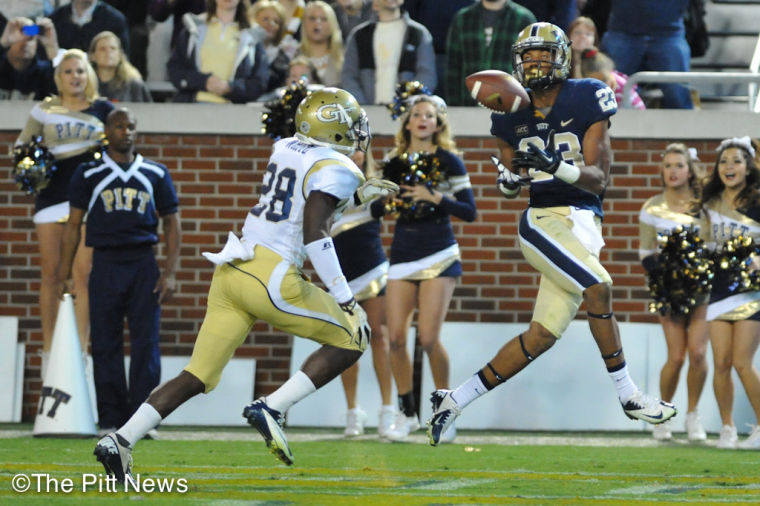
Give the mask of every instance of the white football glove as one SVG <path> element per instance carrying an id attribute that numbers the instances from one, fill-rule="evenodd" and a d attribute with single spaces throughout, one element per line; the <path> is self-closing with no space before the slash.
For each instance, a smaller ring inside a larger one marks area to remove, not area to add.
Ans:
<path id="1" fill-rule="evenodd" d="M 357 205 L 361 205 L 366 203 L 379 197 L 384 197 L 399 191 L 399 186 L 396 184 L 388 180 L 371 177 L 365 183 L 358 187 L 354 195 L 354 203 Z"/>
<path id="2" fill-rule="evenodd" d="M 492 155 L 491 160 L 496 167 L 499 173 L 497 180 L 497 187 L 502 194 L 508 198 L 514 198 L 519 194 L 522 186 L 528 184 L 531 178 L 527 177 L 521 177 L 514 173 L 501 162 L 500 159 Z"/>
<path id="3" fill-rule="evenodd" d="M 366 348 L 371 335 L 371 330 L 367 320 L 367 315 L 363 308 L 358 304 L 353 297 L 349 301 L 338 304 L 344 312 L 352 327 L 353 337 L 354 342 L 359 345 L 363 352 Z"/>

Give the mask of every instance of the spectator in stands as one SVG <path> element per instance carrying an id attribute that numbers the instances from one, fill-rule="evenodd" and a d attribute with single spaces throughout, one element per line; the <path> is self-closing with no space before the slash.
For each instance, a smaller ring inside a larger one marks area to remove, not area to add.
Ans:
<path id="1" fill-rule="evenodd" d="M 312 0 L 305 6 L 302 22 L 302 33 L 299 54 L 307 57 L 315 68 L 320 81 L 326 86 L 336 86 L 340 84 L 344 57 L 344 49 L 342 35 L 334 12 L 330 5 L 321 0 Z"/>
<path id="2" fill-rule="evenodd" d="M 183 27 L 183 18 L 186 13 L 199 14 L 204 13 L 206 6 L 205 0 L 149 0 L 148 10 L 150 15 L 155 21 L 162 22 L 172 16 L 173 29 L 171 43 L 172 50 L 176 44 L 179 35 Z"/>
<path id="3" fill-rule="evenodd" d="M 690 67 L 690 49 L 685 37 L 683 18 L 689 0 L 675 0 L 667 2 L 656 0 L 614 0 L 606 32 L 602 40 L 601 49 L 612 58 L 620 72 L 631 75 L 639 71 L 669 71 L 688 72 Z M 693 108 L 689 89 L 681 84 L 662 83 L 657 85 L 663 92 L 662 107 L 689 109 Z"/>
<path id="4" fill-rule="evenodd" d="M 572 60 L 571 65 L 571 78 L 581 78 L 580 64 L 581 56 L 584 50 L 594 47 L 599 47 L 599 39 L 594 21 L 590 18 L 583 16 L 579 16 L 571 22 L 567 31 L 568 37 L 571 41 Z"/>
<path id="5" fill-rule="evenodd" d="M 467 75 L 486 69 L 498 69 L 512 73 L 512 59 L 511 48 L 519 32 L 526 26 L 536 21 L 535 16 L 526 8 L 506 0 L 481 0 L 476 4 L 460 10 L 454 17 L 449 28 L 446 48 L 446 90 L 449 106 L 476 105 L 465 86 L 465 79 Z"/>
<path id="6" fill-rule="evenodd" d="M 305 4 L 305 0 L 278 0 L 280 4 L 284 7 L 287 16 L 286 29 L 287 34 L 297 39 L 300 39 L 300 30 Z"/>
<path id="7" fill-rule="evenodd" d="M 55 68 L 54 77 L 59 94 L 49 97 L 34 106 L 15 145 L 25 145 L 34 138 L 41 136 L 42 142 L 54 156 L 56 169 L 46 187 L 36 194 L 33 219 L 39 248 L 41 278 L 39 298 L 43 342 L 42 351 L 42 374 L 43 378 L 47 364 L 59 303 L 56 293 L 56 274 L 60 265 L 63 227 L 69 213 L 69 181 L 79 164 L 93 159 L 93 150 L 98 146 L 107 115 L 114 107 L 109 101 L 99 99 L 97 91 L 97 77 L 88 62 L 86 53 L 78 49 L 71 49 L 62 54 L 61 61 Z M 88 281 L 93 252 L 82 243 L 77 250 L 73 266 L 73 281 L 76 292 L 75 309 L 78 331 L 83 350 L 87 349 L 89 338 Z"/>
<path id="8" fill-rule="evenodd" d="M 432 37 L 424 26 L 410 19 L 408 13 L 400 11 L 404 0 L 372 0 L 377 13 L 377 19 L 359 25 L 351 34 L 347 42 L 342 78 L 342 86 L 353 95 L 362 104 L 387 104 L 392 102 L 397 84 L 408 81 L 419 81 L 431 89 L 435 89 L 437 83 Z"/>
<path id="9" fill-rule="evenodd" d="M 516 3 L 522 5 L 530 10 L 534 15 L 538 21 L 550 22 L 566 31 L 578 12 L 576 0 L 512 0 Z"/>
<path id="10" fill-rule="evenodd" d="M 184 29 L 168 63 L 167 67 L 170 79 L 178 91 L 174 102 L 244 103 L 256 100 L 266 88 L 269 66 L 263 46 L 260 40 L 263 36 L 258 28 L 252 29 L 248 18 L 249 0 L 222 1 L 208 0 L 206 13 L 199 15 L 186 14 Z"/>
<path id="11" fill-rule="evenodd" d="M 279 46 L 285 34 L 286 13 L 280 3 L 275 0 L 258 0 L 251 8 L 249 15 L 252 21 L 264 30 L 264 37 L 262 43 L 269 62 L 269 77 L 266 91 L 271 91 L 282 85 L 287 75 L 290 58 Z"/>
<path id="12" fill-rule="evenodd" d="M 126 18 L 129 28 L 129 52 L 125 52 L 130 62 L 140 73 L 143 77 L 147 75 L 147 52 L 149 40 L 149 31 L 147 23 L 148 13 L 148 0 L 104 0 L 109 4 L 120 11 Z"/>
<path id="13" fill-rule="evenodd" d="M 288 75 L 284 84 L 287 85 L 300 79 L 305 79 L 308 84 L 319 85 L 323 84 L 319 79 L 316 73 L 316 70 L 311 62 L 306 57 L 298 56 L 290 61 Z"/>
<path id="14" fill-rule="evenodd" d="M 24 35 L 23 27 L 35 24 L 30 18 L 12 18 L 4 28 L 0 40 L 0 100 L 13 99 L 31 99 L 40 100 L 57 92 L 53 76 L 54 72 L 52 62 L 59 50 L 55 28 L 51 20 L 47 18 L 37 18 L 40 35 Z M 37 52 L 40 43 L 44 49 L 45 59 Z"/>
<path id="15" fill-rule="evenodd" d="M 601 52 L 597 48 L 593 47 L 583 51 L 581 58 L 580 67 L 581 77 L 597 79 L 605 83 L 615 92 L 615 96 L 619 106 L 623 108 L 623 89 L 629 77 L 615 70 L 614 63 L 608 56 Z M 631 90 L 631 104 L 634 109 L 643 110 L 647 108 L 635 88 Z"/>
<path id="16" fill-rule="evenodd" d="M 55 2 L 48 0 L 4 0 L 0 2 L 0 12 L 8 19 L 20 17 L 32 19 L 48 15 L 53 11 L 52 6 Z"/>
<path id="17" fill-rule="evenodd" d="M 347 40 L 350 33 L 355 27 L 362 23 L 371 19 L 372 15 L 372 0 L 333 0 L 332 5 L 334 11 L 340 27 L 343 40 Z M 445 5 L 451 2 L 446 2 Z"/>
<path id="18" fill-rule="evenodd" d="M 672 143 L 667 146 L 662 156 L 661 171 L 663 191 L 647 200 L 639 213 L 639 257 L 646 271 L 651 273 L 662 263 L 659 259 L 661 248 L 659 238 L 668 235 L 677 227 L 696 227 L 703 239 L 709 236 L 709 227 L 704 210 L 697 205 L 700 191 L 700 178 L 696 168 L 696 152 L 679 143 Z M 688 353 L 689 363 L 686 384 L 688 398 L 685 425 L 688 441 L 703 441 L 707 438 L 696 409 L 707 378 L 707 360 L 708 326 L 706 320 L 708 294 L 700 294 L 688 312 L 680 312 L 673 307 L 659 317 L 666 343 L 667 357 L 660 372 L 660 395 L 665 402 L 672 402 L 679 382 L 680 373 Z M 653 427 L 653 437 L 658 440 L 672 440 L 672 419 Z"/>
<path id="19" fill-rule="evenodd" d="M 448 30 L 454 15 L 460 10 L 474 3 L 478 0 L 450 0 L 443 2 L 436 0 L 405 0 L 404 6 L 411 18 L 425 26 L 430 32 L 432 36 L 435 55 L 438 84 L 435 90 L 431 90 L 437 95 L 446 99 L 445 85 L 446 81 L 446 45 Z"/>
<path id="20" fill-rule="evenodd" d="M 89 59 L 98 76 L 99 84 L 98 90 L 100 95 L 115 101 L 128 102 L 153 102 L 150 93 L 140 73 L 130 62 L 126 57 L 121 47 L 119 39 L 113 32 L 105 31 L 95 36 L 90 44 Z"/>
<path id="21" fill-rule="evenodd" d="M 76 48 L 87 51 L 94 36 L 103 31 L 109 30 L 118 36 L 125 53 L 129 54 L 130 41 L 129 36 L 129 27 L 125 16 L 115 8 L 99 0 L 71 0 L 73 1 L 54 10 L 50 17 L 55 25 L 59 44 L 63 49 L 71 49 Z"/>
<path id="22" fill-rule="evenodd" d="M 289 63 L 287 76 L 283 80 L 278 88 L 259 97 L 258 101 L 265 102 L 275 99 L 279 99 L 291 84 L 300 80 L 303 80 L 309 90 L 316 90 L 324 87 L 316 74 L 316 70 L 308 58 L 301 56 L 295 56 Z"/>
<path id="23" fill-rule="evenodd" d="M 607 28 L 607 24 L 610 14 L 612 0 L 578 0 L 579 14 L 592 19 L 597 29 L 598 37 L 602 38 Z"/>
<path id="24" fill-rule="evenodd" d="M 286 14 L 286 32 L 282 42 L 281 46 L 288 56 L 292 58 L 298 50 L 299 43 L 301 36 L 301 26 L 305 4 L 304 0 L 278 0 L 280 4 L 284 7 Z"/>

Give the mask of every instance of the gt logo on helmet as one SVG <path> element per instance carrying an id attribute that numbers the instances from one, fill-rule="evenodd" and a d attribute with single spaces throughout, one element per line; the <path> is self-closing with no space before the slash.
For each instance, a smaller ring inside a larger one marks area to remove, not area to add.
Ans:
<path id="1" fill-rule="evenodd" d="M 318 108 L 316 115 L 317 119 L 322 122 L 327 123 L 336 121 L 340 124 L 345 124 L 350 126 L 353 122 L 350 117 L 349 112 L 356 108 L 352 107 L 345 109 L 341 104 L 335 103 L 324 105 Z"/>

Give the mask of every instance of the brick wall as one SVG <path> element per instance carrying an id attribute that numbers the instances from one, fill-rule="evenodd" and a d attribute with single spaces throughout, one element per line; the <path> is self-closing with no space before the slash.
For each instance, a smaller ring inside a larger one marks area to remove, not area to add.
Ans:
<path id="1" fill-rule="evenodd" d="M 239 231 L 246 212 L 254 203 L 271 144 L 267 137 L 244 135 L 190 135 L 148 134 L 139 136 L 140 153 L 169 166 L 180 198 L 183 236 L 178 282 L 178 295 L 162 309 L 161 348 L 164 355 L 189 355 L 205 311 L 206 296 L 213 268 L 201 255 L 203 251 L 220 249 L 229 230 Z M 458 138 L 471 179 L 479 213 L 475 223 L 454 222 L 455 232 L 462 250 L 464 274 L 456 290 L 448 316 L 448 321 L 495 322 L 528 322 L 537 290 L 537 274 L 522 259 L 516 236 L 519 213 L 526 205 L 526 197 L 510 201 L 501 198 L 494 184 L 495 174 L 488 157 L 497 150 L 492 138 Z M 614 309 L 620 321 L 656 321 L 647 311 L 647 290 L 637 255 L 638 213 L 644 200 L 659 190 L 658 156 L 668 141 L 615 139 L 613 145 L 612 185 L 606 194 L 604 232 L 607 244 L 601 258 L 614 280 Z M 27 344 L 23 418 L 32 421 L 41 385 L 39 377 L 41 338 L 37 300 L 39 285 L 39 261 L 32 219 L 32 200 L 16 189 L 11 179 L 9 156 L 0 156 L 0 268 L 0 315 L 19 317 L 19 341 Z M 291 337 L 259 323 L 236 355 L 257 359 L 256 396 L 267 393 L 288 377 Z M 373 139 L 374 155 L 380 159 L 393 143 L 388 135 Z M 0 153 L 8 153 L 18 131 L 0 132 Z M 717 141 L 689 142 L 703 154 L 717 145 Z M 391 225 L 384 224 L 384 241 L 389 245 Z M 713 153 L 703 158 L 705 168 L 715 160 Z"/>

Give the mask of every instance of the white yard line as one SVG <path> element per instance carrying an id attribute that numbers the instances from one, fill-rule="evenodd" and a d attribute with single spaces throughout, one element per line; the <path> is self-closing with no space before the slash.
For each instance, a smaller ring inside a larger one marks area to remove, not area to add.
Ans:
<path id="1" fill-rule="evenodd" d="M 603 447 L 615 446 L 620 447 L 644 447 L 691 445 L 685 438 L 676 438 L 668 442 L 660 442 L 648 437 L 634 437 L 623 435 L 591 435 L 555 434 L 551 435 L 529 434 L 480 435 L 476 433 L 469 434 L 460 432 L 456 439 L 456 444 L 469 446 L 487 444 L 495 444 L 507 446 L 525 445 L 534 446 L 547 446 L 551 445 Z M 221 441 L 259 441 L 261 436 L 255 431 L 231 431 L 222 429 L 200 430 L 179 430 L 165 429 L 160 431 L 160 439 L 171 441 L 191 441 L 198 440 Z M 290 442 L 326 441 L 346 439 L 341 433 L 317 432 L 308 432 L 301 428 L 285 432 Z M 32 430 L 0 429 L 0 439 L 33 437 Z M 422 431 L 409 436 L 406 444 L 428 444 L 428 439 Z M 366 434 L 350 439 L 360 441 L 368 441 L 379 440 L 375 434 Z M 716 440 L 709 440 L 703 445 L 714 446 Z"/>

